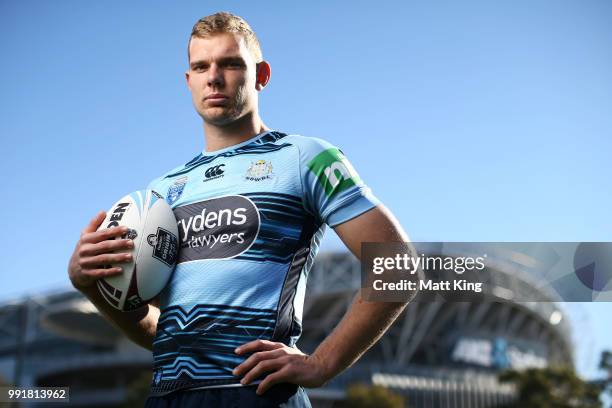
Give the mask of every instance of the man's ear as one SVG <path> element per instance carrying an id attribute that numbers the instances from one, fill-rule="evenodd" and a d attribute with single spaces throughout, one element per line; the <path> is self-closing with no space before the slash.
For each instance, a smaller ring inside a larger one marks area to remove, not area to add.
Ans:
<path id="1" fill-rule="evenodd" d="M 190 77 L 189 75 L 189 71 L 186 71 L 185 74 L 185 78 L 186 84 L 189 90 L 191 90 L 190 84 L 189 81 Z"/>
<path id="2" fill-rule="evenodd" d="M 271 75 L 271 68 L 268 62 L 264 61 L 259 62 L 261 63 L 256 64 L 256 90 L 260 91 L 266 86 L 270 79 Z"/>

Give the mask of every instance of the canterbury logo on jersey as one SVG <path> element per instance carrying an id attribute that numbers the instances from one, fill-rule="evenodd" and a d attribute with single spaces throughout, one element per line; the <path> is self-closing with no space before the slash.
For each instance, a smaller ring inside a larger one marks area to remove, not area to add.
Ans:
<path id="1" fill-rule="evenodd" d="M 330 148 L 320 153 L 311 160 L 308 164 L 309 169 L 316 175 L 320 184 L 322 185 L 327 196 L 331 197 L 338 193 L 358 184 L 362 182 L 354 169 L 340 150 L 336 148 Z"/>
<path id="2" fill-rule="evenodd" d="M 210 180 L 219 178 L 223 177 L 224 169 L 222 168 L 226 165 L 225 164 L 221 164 L 206 169 L 205 173 L 205 177 L 204 181 L 210 181 Z"/>
<path id="3" fill-rule="evenodd" d="M 254 203 L 249 199 L 243 196 L 236 195 L 216 198 L 178 207 L 173 210 L 178 223 L 180 247 L 178 263 L 204 259 L 223 259 L 235 257 L 248 250 L 256 238 L 260 224 L 259 213 Z"/>

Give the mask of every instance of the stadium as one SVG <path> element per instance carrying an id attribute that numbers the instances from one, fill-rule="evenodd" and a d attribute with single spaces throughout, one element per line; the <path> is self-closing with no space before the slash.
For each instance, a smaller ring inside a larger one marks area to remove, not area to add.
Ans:
<path id="1" fill-rule="evenodd" d="M 503 370 L 573 363 L 569 321 L 555 302 L 554 296 L 538 289 L 529 273 L 527 254 L 510 254 L 487 266 L 493 283 L 477 302 L 412 302 L 378 343 L 352 367 L 322 388 L 306 390 L 314 407 L 330 407 L 346 398 L 346 388 L 353 384 L 380 385 L 404 396 L 409 407 L 493 407 L 512 402 L 517 392 L 511 385 L 498 382 L 497 375 Z M 22 298 L 0 304 L 0 383 L 24 386 L 70 386 L 70 406 L 91 407 L 124 407 L 133 379 L 151 373 L 151 353 L 133 344 L 108 323 L 82 295 L 71 289 Z M 303 334 L 298 346 L 305 352 L 311 352 L 331 331 L 343 315 L 361 284 L 360 263 L 349 253 L 323 253 L 317 259 L 310 274 L 304 311 Z M 533 295 L 540 302 L 516 302 L 516 293 Z"/>

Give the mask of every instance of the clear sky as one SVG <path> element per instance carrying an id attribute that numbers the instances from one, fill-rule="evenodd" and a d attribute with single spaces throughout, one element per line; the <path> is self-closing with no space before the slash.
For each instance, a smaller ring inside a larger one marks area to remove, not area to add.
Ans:
<path id="1" fill-rule="evenodd" d="M 258 33 L 265 57 L 272 64 L 272 80 L 260 97 L 263 120 L 272 128 L 326 139 L 342 148 L 365 181 L 400 220 L 414 241 L 612 241 L 611 221 L 612 83 L 612 2 L 601 0 L 361 2 L 233 2 L 11 1 L 0 1 L 0 128 L 4 201 L 0 201 L 2 262 L 0 300 L 67 286 L 66 264 L 81 229 L 94 214 L 127 193 L 145 187 L 151 179 L 195 156 L 204 147 L 201 121 L 193 109 L 183 75 L 186 65 L 186 44 L 192 26 L 199 17 L 222 9 L 245 17 Z M 612 348 L 612 304 L 566 305 L 581 335 L 576 339 L 581 373 L 594 374 L 600 348 Z M 337 239 L 328 238 L 323 249 L 332 250 L 342 247 Z"/>

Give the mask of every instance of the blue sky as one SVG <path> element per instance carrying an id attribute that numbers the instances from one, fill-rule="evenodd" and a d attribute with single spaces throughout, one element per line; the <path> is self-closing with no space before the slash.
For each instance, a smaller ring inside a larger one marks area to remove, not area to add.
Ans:
<path id="1" fill-rule="evenodd" d="M 294 4 L 283 2 L 136 2 L 28 1 L 0 1 L 1 96 L 0 100 L 3 189 L 6 198 L 0 202 L 3 230 L 0 239 L 4 262 L 0 299 L 67 286 L 65 266 L 81 229 L 94 214 L 128 192 L 145 187 L 151 179 L 196 155 L 204 146 L 200 119 L 195 113 L 182 75 L 186 67 L 186 43 L 193 23 L 203 15 L 227 9 L 246 18 L 256 30 L 272 68 L 272 81 L 260 97 L 263 120 L 272 128 L 324 138 L 342 148 L 365 181 L 400 220 L 414 241 L 612 241 L 610 203 L 612 199 L 610 154 L 612 146 L 612 3 L 605 1 L 530 1 L 314 2 Z M 577 340 L 579 369 L 592 376 L 600 348 L 612 348 L 611 304 L 566 305 L 577 326 L 592 333 Z M 339 241 L 329 236 L 324 249 L 341 249 Z"/>

